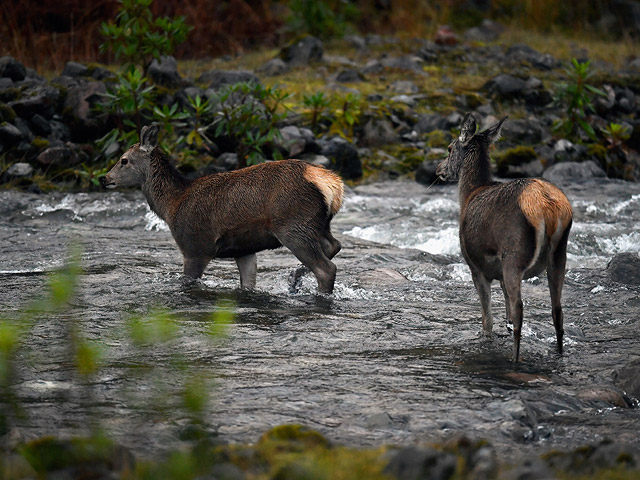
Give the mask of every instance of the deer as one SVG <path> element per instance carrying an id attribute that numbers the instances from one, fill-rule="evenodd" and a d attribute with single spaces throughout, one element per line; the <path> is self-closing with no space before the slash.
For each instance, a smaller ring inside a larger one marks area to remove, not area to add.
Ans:
<path id="1" fill-rule="evenodd" d="M 199 279 L 208 265 L 214 258 L 234 258 L 239 270 L 241 288 L 254 289 L 256 284 L 257 262 L 256 252 L 285 246 L 315 275 L 318 291 L 323 294 L 332 294 L 337 268 L 331 260 L 341 249 L 341 244 L 331 233 L 330 222 L 342 205 L 344 186 L 339 175 L 325 168 L 294 159 L 265 162 L 238 170 L 210 174 L 191 180 L 183 176 L 174 165 L 172 160 L 158 145 L 158 126 L 153 124 L 141 129 L 140 142 L 130 147 L 103 178 L 102 183 L 108 189 L 134 187 L 140 187 L 152 211 L 166 222 L 183 257 L 183 272 L 186 277 Z"/>
<path id="2" fill-rule="evenodd" d="M 481 132 L 476 133 L 476 123 L 472 113 L 467 113 L 463 120 L 459 137 L 448 146 L 448 156 L 437 165 L 436 174 L 444 181 L 457 181 L 460 207 L 459 232 L 461 252 L 470 269 L 473 282 L 480 299 L 484 335 L 491 336 L 493 325 L 491 309 L 491 284 L 493 280 L 499 280 L 505 300 L 508 329 L 513 328 L 513 360 L 516 364 L 519 360 L 523 310 L 521 291 L 522 280 L 540 275 L 546 268 L 549 287 L 558 354 L 562 354 L 564 333 L 561 300 L 565 274 L 567 245 L 573 218 L 571 203 L 557 186 L 540 178 L 517 179 L 503 183 L 492 180 L 489 148 L 499 137 L 506 116 Z"/>

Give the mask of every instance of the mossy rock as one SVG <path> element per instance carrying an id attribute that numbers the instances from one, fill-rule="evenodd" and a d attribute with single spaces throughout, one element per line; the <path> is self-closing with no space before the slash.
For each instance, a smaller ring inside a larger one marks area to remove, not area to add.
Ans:
<path id="1" fill-rule="evenodd" d="M 595 157 L 598 161 L 602 162 L 606 162 L 607 158 L 608 149 L 604 145 L 598 144 L 589 144 L 588 147 L 588 152 L 590 156 Z"/>
<path id="2" fill-rule="evenodd" d="M 49 147 L 50 143 L 48 140 L 42 137 L 38 136 L 39 137 L 35 137 L 33 141 L 31 142 L 34 147 L 40 151 L 44 150 Z"/>
<path id="3" fill-rule="evenodd" d="M 16 114 L 14 110 L 8 105 L 6 103 L 0 102 L 0 122 L 9 122 L 13 121 L 16 117 Z"/>
<path id="4" fill-rule="evenodd" d="M 499 169 L 504 168 L 510 165 L 521 165 L 532 161 L 536 159 L 537 155 L 533 147 L 527 146 L 519 146 L 494 153 L 493 157 Z"/>
<path id="5" fill-rule="evenodd" d="M 313 448 L 325 448 L 329 447 L 329 442 L 323 435 L 316 431 L 302 425 L 296 424 L 287 424 L 285 425 L 277 426 L 263 434 L 257 445 L 258 450 L 264 453 L 271 451 L 282 451 L 299 452 Z"/>
<path id="6" fill-rule="evenodd" d="M 427 136 L 427 142 L 430 148 L 446 148 L 452 140 L 451 134 L 442 130 L 435 130 L 428 133 Z"/>
<path id="7" fill-rule="evenodd" d="M 10 87 L 10 88 L 1 89 L 0 92 L 0 102 L 9 102 L 15 100 L 19 98 L 21 93 L 21 90 L 17 88 Z"/>

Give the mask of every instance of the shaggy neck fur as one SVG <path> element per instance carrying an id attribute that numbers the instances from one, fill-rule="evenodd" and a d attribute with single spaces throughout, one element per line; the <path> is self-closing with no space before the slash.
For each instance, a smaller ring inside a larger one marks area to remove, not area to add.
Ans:
<path id="1" fill-rule="evenodd" d="M 159 217 L 168 222 L 172 218 L 172 213 L 176 206 L 179 198 L 191 182 L 179 173 L 170 160 L 156 148 L 151 154 L 148 173 L 142 186 L 142 190 L 151 208 Z"/>
<path id="2" fill-rule="evenodd" d="M 468 146 L 460 173 L 459 180 L 459 197 L 461 205 L 466 205 L 468 197 L 479 187 L 492 183 L 492 178 L 488 148 L 482 141 L 472 140 L 472 143 Z"/>

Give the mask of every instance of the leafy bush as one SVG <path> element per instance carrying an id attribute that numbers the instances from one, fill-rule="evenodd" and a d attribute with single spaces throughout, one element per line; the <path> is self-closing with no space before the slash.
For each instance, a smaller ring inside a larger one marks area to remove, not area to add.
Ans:
<path id="1" fill-rule="evenodd" d="M 216 138 L 226 135 L 234 144 L 238 158 L 238 166 L 242 167 L 258 163 L 264 160 L 265 153 L 264 149 L 273 144 L 274 140 L 282 138 L 277 124 L 286 119 L 288 112 L 283 106 L 283 101 L 290 95 L 275 87 L 266 87 L 253 82 L 246 82 L 222 87 L 212 99 L 218 110 L 215 119 L 209 126 L 208 130 L 213 131 Z M 273 154 L 274 158 L 280 158 L 279 152 L 274 149 Z"/>
<path id="2" fill-rule="evenodd" d="M 594 95 L 607 96 L 603 91 L 588 83 L 588 80 L 594 75 L 590 68 L 590 61 L 580 62 L 577 59 L 573 58 L 569 67 L 565 68 L 569 81 L 560 85 L 560 88 L 556 98 L 556 102 L 565 106 L 566 110 L 567 118 L 563 121 L 556 125 L 556 129 L 560 131 L 566 136 L 570 136 L 581 130 L 591 139 L 595 139 L 595 132 L 592 126 L 588 122 L 588 114 L 594 111 L 592 102 Z"/>
<path id="3" fill-rule="evenodd" d="M 344 35 L 348 27 L 349 22 L 356 19 L 358 12 L 357 5 L 341 0 L 328 1 L 326 0 L 290 0 L 289 7 L 291 13 L 288 19 L 289 28 L 294 32 L 304 32 L 324 39 L 332 37 L 340 37 Z"/>
<path id="4" fill-rule="evenodd" d="M 168 18 L 153 18 L 150 6 L 153 0 L 118 0 L 122 5 L 114 21 L 105 22 L 101 23 L 101 32 L 106 41 L 100 45 L 100 53 L 112 51 L 116 59 L 124 59 L 126 65 L 137 65 L 141 67 L 145 76 L 152 59 L 158 59 L 164 55 L 172 54 L 176 46 L 185 41 L 189 32 L 192 28 L 185 23 L 184 17 Z"/>

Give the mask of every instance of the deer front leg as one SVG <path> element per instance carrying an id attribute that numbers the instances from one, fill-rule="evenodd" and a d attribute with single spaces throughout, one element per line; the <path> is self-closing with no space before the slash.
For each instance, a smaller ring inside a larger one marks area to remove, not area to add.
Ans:
<path id="1" fill-rule="evenodd" d="M 472 278 L 480 299 L 482 310 L 482 315 L 483 331 L 486 336 L 491 336 L 492 332 L 493 324 L 491 308 L 491 281 L 484 276 L 481 272 L 474 272 L 472 269 Z"/>
<path id="2" fill-rule="evenodd" d="M 240 274 L 241 287 L 251 289 L 255 288 L 257 271 L 257 258 L 255 254 L 250 254 L 245 256 L 235 258 Z"/>

